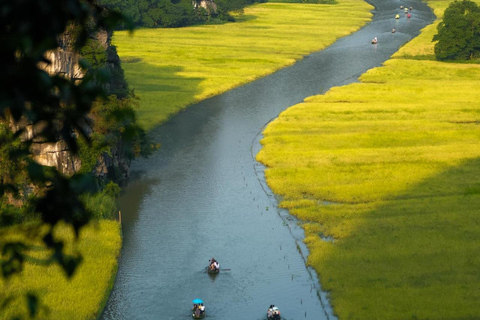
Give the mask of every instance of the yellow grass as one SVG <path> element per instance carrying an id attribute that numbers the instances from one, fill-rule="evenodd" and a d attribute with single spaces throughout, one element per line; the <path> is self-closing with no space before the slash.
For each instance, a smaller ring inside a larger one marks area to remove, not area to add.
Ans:
<path id="1" fill-rule="evenodd" d="M 65 227 L 57 228 L 56 235 L 68 241 L 67 252 L 79 252 L 83 255 L 84 259 L 78 270 L 70 280 L 65 277 L 63 271 L 56 265 L 46 267 L 32 262 L 27 263 L 23 272 L 6 282 L 2 279 L 0 296 L 3 300 L 7 296 L 12 296 L 16 298 L 0 313 L 0 319 L 11 319 L 15 316 L 20 316 L 28 318 L 28 311 L 24 296 L 29 292 L 37 294 L 41 302 L 40 307 L 40 318 L 74 320 L 96 319 L 100 310 L 105 302 L 113 284 L 112 276 L 116 273 L 118 256 L 120 251 L 121 242 L 118 222 L 103 220 L 82 229 L 79 242 L 73 242 L 73 232 Z M 39 258 L 48 256 L 46 251 L 39 249 L 31 251 L 32 256 Z M 15 230 L 11 230 L 7 235 L 1 233 L 11 241 L 19 237 Z M 18 240 L 26 241 L 22 238 Z"/>
<path id="2" fill-rule="evenodd" d="M 207 25 L 173 29 L 145 29 L 137 30 L 132 37 L 126 32 L 115 32 L 114 38 L 129 85 L 141 99 L 138 114 L 140 124 L 148 130 L 163 122 L 178 111 L 195 102 L 221 93 L 292 64 L 307 54 L 320 50 L 331 44 L 338 38 L 354 32 L 370 20 L 372 7 L 361 0 L 341 0 L 335 5 L 268 3 L 254 5 L 245 9 L 245 13 L 238 18 L 239 22 L 216 25 Z"/>
<path id="3" fill-rule="evenodd" d="M 319 273 L 322 285 L 329 293 L 334 310 L 340 319 L 477 319 L 480 314 L 480 241 L 480 91 L 478 87 L 480 76 L 480 65 L 444 63 L 426 60 L 433 57 L 432 39 L 436 26 L 430 26 L 381 67 L 371 70 L 361 77 L 361 82 L 330 90 L 327 94 L 308 98 L 302 103 L 287 110 L 264 130 L 263 148 L 256 158 L 268 166 L 266 173 L 268 183 L 274 192 L 284 197 L 281 205 L 303 221 L 310 253 L 308 261 Z M 429 1 L 439 17 L 448 4 L 444 1 Z M 326 236 L 333 237 L 334 241 L 324 241 Z"/>

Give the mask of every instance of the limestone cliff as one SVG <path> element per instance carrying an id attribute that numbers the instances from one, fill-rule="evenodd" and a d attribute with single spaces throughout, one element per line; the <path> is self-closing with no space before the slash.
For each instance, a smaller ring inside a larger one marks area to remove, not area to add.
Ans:
<path id="1" fill-rule="evenodd" d="M 51 74 L 60 74 L 65 77 L 76 80 L 81 80 L 85 75 L 85 71 L 79 66 L 80 54 L 73 50 L 73 43 L 75 39 L 73 34 L 66 32 L 59 39 L 59 46 L 56 50 L 47 52 L 46 57 L 50 62 L 38 66 Z M 56 167 L 61 172 L 66 175 L 71 175 L 81 169 L 82 165 L 81 159 L 70 152 L 65 142 L 60 140 L 55 142 L 34 141 L 32 147 L 32 151 L 37 162 L 43 165 Z M 105 65 L 111 73 L 110 81 L 103 86 L 108 94 L 115 94 L 121 99 L 127 94 L 128 90 L 120 64 L 120 60 L 115 48 L 111 44 L 111 35 L 106 32 L 99 32 L 94 37 L 104 50 L 106 55 L 106 61 Z M 112 178 L 117 181 L 128 178 L 130 160 L 125 157 L 122 151 L 120 140 L 109 152 L 101 155 L 97 160 L 97 164 L 93 171 L 100 178 Z M 26 135 L 32 135 L 35 129 L 27 125 L 25 132 Z"/>

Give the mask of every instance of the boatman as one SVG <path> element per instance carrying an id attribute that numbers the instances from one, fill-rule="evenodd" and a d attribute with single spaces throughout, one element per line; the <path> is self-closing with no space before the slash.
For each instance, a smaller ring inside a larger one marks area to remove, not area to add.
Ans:
<path id="1" fill-rule="evenodd" d="M 219 270 L 219 263 L 214 259 L 216 258 L 212 258 L 210 261 L 210 267 L 209 265 L 210 270 L 215 271 Z"/>

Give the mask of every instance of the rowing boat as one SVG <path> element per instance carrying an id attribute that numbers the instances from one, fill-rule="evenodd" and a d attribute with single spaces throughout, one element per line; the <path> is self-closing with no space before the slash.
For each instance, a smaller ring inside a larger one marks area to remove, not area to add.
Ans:
<path id="1" fill-rule="evenodd" d="M 203 319 L 205 316 L 205 308 L 201 299 L 195 299 L 191 302 L 193 303 L 192 313 L 192 317 L 195 319 Z"/>
<path id="2" fill-rule="evenodd" d="M 210 274 L 218 274 L 220 271 L 220 269 L 211 269 L 210 267 L 206 267 L 207 273 Z"/>

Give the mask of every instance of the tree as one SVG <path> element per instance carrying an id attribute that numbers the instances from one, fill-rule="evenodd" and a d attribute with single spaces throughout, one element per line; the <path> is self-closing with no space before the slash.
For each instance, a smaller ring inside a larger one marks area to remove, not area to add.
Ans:
<path id="1" fill-rule="evenodd" d="M 451 3 L 444 13 L 443 21 L 437 27 L 438 33 L 433 37 L 433 41 L 438 41 L 435 45 L 435 53 L 437 60 L 467 60 L 475 58 L 480 55 L 480 9 L 475 2 L 468 0 L 462 0 Z"/>
<path id="2" fill-rule="evenodd" d="M 131 18 L 135 25 L 145 27 L 180 27 L 195 24 L 203 21 L 196 11 L 191 0 L 111 0 L 100 0 L 101 4 L 108 8 L 121 11 L 127 16 Z"/>
<path id="3" fill-rule="evenodd" d="M 164 27 L 170 28 L 187 26 L 202 23 L 209 20 L 211 16 L 226 21 L 235 21 L 234 17 L 229 13 L 234 12 L 242 13 L 244 7 L 257 2 L 264 2 L 267 0 L 217 0 L 210 2 L 215 6 L 216 10 L 206 10 L 200 6 L 201 0 L 99 0 L 101 4 L 108 8 L 121 11 L 127 16 L 131 18 L 136 26 L 149 27 L 149 28 Z"/>
<path id="4" fill-rule="evenodd" d="M 64 254 L 62 241 L 54 238 L 53 228 L 62 221 L 72 226 L 78 236 L 79 230 L 88 223 L 91 213 L 81 200 L 83 194 L 94 191 L 98 185 L 90 173 L 78 173 L 71 176 L 66 176 L 54 168 L 41 166 L 33 159 L 31 146 L 34 141 L 50 142 L 64 140 L 72 154 L 78 154 L 83 142 L 92 145 L 92 107 L 103 98 L 108 103 L 106 92 L 102 84 L 108 78 L 102 68 L 87 68 L 88 60 L 80 60 L 80 64 L 88 71 L 81 80 L 49 74 L 38 66 L 51 63 L 46 57 L 46 53 L 59 47 L 63 34 L 71 34 L 74 42 L 70 45 L 78 52 L 83 47 L 90 59 L 96 63 L 102 63 L 104 57 L 90 36 L 101 30 L 111 31 L 120 23 L 129 22 L 123 15 L 113 11 L 107 11 L 93 0 L 0 0 L 0 80 L 0 180 L 0 228 L 18 222 L 19 213 L 35 217 L 38 222 L 23 230 L 32 237 L 42 234 L 44 245 L 54 251 L 45 263 L 59 263 L 68 276 L 72 275 L 82 257 Z M 28 246 L 20 241 L 0 243 L 2 257 L 0 261 L 2 275 L 5 279 L 22 270 Z M 118 120 L 127 113 L 129 128 L 134 121 L 130 111 L 121 104 L 117 107 L 112 107 L 108 117 Z M 29 296 L 28 300 L 31 304 L 31 314 L 35 314 L 36 297 Z M 38 232 L 47 228 L 46 233 Z"/>

